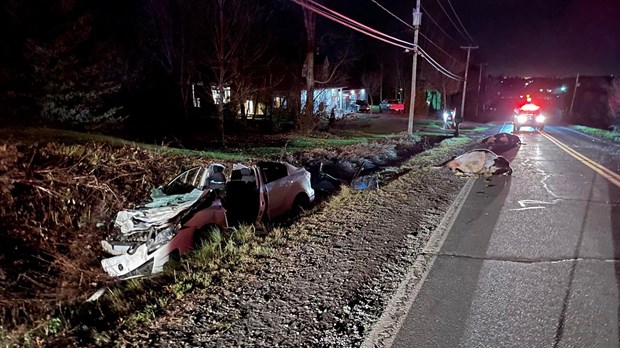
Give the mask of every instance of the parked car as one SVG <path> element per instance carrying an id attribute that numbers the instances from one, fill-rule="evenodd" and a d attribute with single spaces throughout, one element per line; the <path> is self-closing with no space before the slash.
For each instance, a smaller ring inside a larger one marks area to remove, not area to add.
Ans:
<path id="1" fill-rule="evenodd" d="M 371 109 L 369 104 L 366 101 L 362 100 L 356 100 L 355 104 L 354 104 L 356 108 L 356 112 L 365 113 L 370 113 Z"/>
<path id="2" fill-rule="evenodd" d="M 111 240 L 102 241 L 103 250 L 114 256 L 101 260 L 102 267 L 110 276 L 127 278 L 160 272 L 171 257 L 188 252 L 201 243 L 214 228 L 222 230 L 243 223 L 248 224 L 264 220 L 270 220 L 292 212 L 298 212 L 309 207 L 315 195 L 310 183 L 310 173 L 302 168 L 298 168 L 284 162 L 259 162 L 250 166 L 234 164 L 229 178 L 224 175 L 225 167 L 220 164 L 213 164 L 206 168 L 201 166 L 193 168 L 180 174 L 168 184 L 151 192 L 151 201 L 135 209 L 118 212 L 114 222 L 118 235 Z"/>
<path id="3" fill-rule="evenodd" d="M 381 112 L 388 112 L 388 113 L 392 112 L 403 113 L 404 111 L 404 104 L 395 99 L 385 99 L 380 103 L 379 107 Z"/>

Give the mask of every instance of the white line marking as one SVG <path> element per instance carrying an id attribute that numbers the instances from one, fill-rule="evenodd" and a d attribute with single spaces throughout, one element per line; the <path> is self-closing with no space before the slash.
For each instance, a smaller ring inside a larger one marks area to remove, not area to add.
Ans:
<path id="1" fill-rule="evenodd" d="M 500 132 L 498 133 L 502 133 L 505 131 L 503 130 L 504 128 L 507 124 L 507 121 L 506 123 L 505 121 L 500 129 Z"/>
<path id="2" fill-rule="evenodd" d="M 560 199 L 556 199 L 551 202 L 542 201 L 525 199 L 526 200 L 519 200 L 518 203 L 521 208 L 519 208 L 507 209 L 510 211 L 520 211 L 538 209 L 544 209 L 548 207 L 542 206 L 539 205 L 555 205 L 558 201 L 559 203 Z M 529 206 L 527 205 L 532 205 L 532 204 L 536 206 Z"/>
<path id="3" fill-rule="evenodd" d="M 544 209 L 547 207 L 538 206 L 534 206 L 536 207 L 529 207 L 519 208 L 507 209 L 510 211 L 522 211 L 531 210 Z"/>
<path id="4" fill-rule="evenodd" d="M 518 203 L 521 207 L 525 207 L 529 204 L 552 204 L 554 203 L 544 202 L 546 201 L 532 200 L 527 199 L 525 200 L 519 200 Z"/>
<path id="5" fill-rule="evenodd" d="M 390 300 L 378 321 L 373 325 L 372 329 L 361 345 L 362 348 L 383 347 L 390 347 L 403 324 L 405 319 L 423 284 L 433 265 L 438 253 L 442 246 L 473 186 L 475 179 L 470 178 L 452 203 L 441 221 L 429 239 L 421 254 L 420 253 L 398 288 Z"/>

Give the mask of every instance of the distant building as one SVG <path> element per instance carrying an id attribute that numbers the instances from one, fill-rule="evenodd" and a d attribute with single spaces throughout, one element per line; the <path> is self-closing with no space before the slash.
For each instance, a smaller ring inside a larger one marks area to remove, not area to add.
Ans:
<path id="1" fill-rule="evenodd" d="M 334 113 L 337 118 L 356 111 L 356 100 L 360 100 L 367 101 L 367 94 L 365 89 L 349 89 L 345 87 L 330 87 L 326 88 L 316 88 L 314 91 L 314 113 L 325 113 L 325 115 L 329 115 L 333 109 Z M 307 91 L 303 90 L 301 93 L 301 104 L 302 108 L 306 104 L 307 96 Z"/>

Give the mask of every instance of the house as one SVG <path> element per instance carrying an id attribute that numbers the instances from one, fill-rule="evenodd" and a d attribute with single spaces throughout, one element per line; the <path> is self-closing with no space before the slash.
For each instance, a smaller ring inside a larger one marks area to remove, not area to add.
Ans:
<path id="1" fill-rule="evenodd" d="M 333 109 L 336 117 L 337 118 L 356 111 L 356 100 L 362 100 L 367 101 L 368 96 L 365 89 L 350 89 L 346 87 L 336 86 L 337 87 L 316 88 L 314 91 L 314 112 L 326 116 L 330 114 Z M 301 104 L 302 106 L 306 104 L 307 96 L 307 90 L 301 90 Z"/>

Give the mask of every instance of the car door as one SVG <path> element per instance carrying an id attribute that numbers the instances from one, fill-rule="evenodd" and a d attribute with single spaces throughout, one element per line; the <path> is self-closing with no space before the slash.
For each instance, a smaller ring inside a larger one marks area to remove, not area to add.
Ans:
<path id="1" fill-rule="evenodd" d="M 283 163 L 275 162 L 260 162 L 259 166 L 261 173 L 261 178 L 264 182 L 266 202 L 266 211 L 270 219 L 277 217 L 285 213 L 290 209 L 292 200 L 294 199 L 295 192 L 292 192 L 294 178 L 290 177 L 287 168 Z"/>

